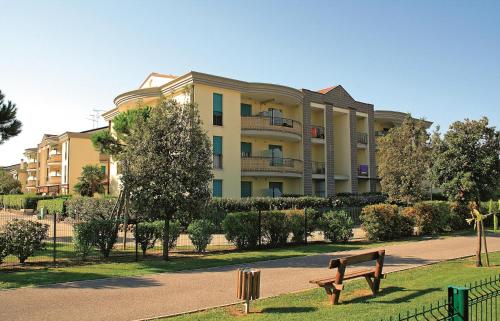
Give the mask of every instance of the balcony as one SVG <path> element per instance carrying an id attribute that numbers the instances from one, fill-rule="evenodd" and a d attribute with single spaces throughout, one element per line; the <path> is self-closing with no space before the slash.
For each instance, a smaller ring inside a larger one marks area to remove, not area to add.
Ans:
<path id="1" fill-rule="evenodd" d="M 384 130 L 380 131 L 375 131 L 375 136 L 378 137 L 382 137 L 387 135 L 388 131 Z"/>
<path id="2" fill-rule="evenodd" d="M 291 141 L 300 141 L 302 136 L 302 124 L 296 120 L 278 117 L 262 116 L 247 116 L 245 117 L 241 117 L 241 131 L 242 135 L 261 137 L 268 137 Z"/>
<path id="3" fill-rule="evenodd" d="M 315 175 L 325 175 L 326 171 L 325 170 L 325 162 L 321 162 L 313 161 L 312 164 L 312 174 Z"/>
<path id="4" fill-rule="evenodd" d="M 26 186 L 29 187 L 35 187 L 36 185 L 36 177 L 35 180 L 28 180 Z"/>
<path id="5" fill-rule="evenodd" d="M 35 161 L 36 162 L 31 162 L 27 163 L 27 170 L 36 170 L 37 166 L 37 162 Z"/>
<path id="6" fill-rule="evenodd" d="M 358 144 L 367 145 L 368 141 L 368 137 L 367 133 L 357 132 L 356 135 L 357 142 Z"/>
<path id="7" fill-rule="evenodd" d="M 62 155 L 59 153 L 55 154 L 50 154 L 48 159 L 47 162 L 50 165 L 55 165 L 60 163 L 62 159 Z"/>
<path id="8" fill-rule="evenodd" d="M 61 177 L 60 175 L 58 176 L 49 176 L 48 183 L 49 184 L 54 185 L 61 184 Z"/>
<path id="9" fill-rule="evenodd" d="M 325 135 L 325 128 L 321 126 L 312 125 L 311 130 L 311 139 L 313 143 L 324 143 Z"/>
<path id="10" fill-rule="evenodd" d="M 242 176 L 270 176 L 293 177 L 302 177 L 303 169 L 303 161 L 289 158 L 271 157 L 241 157 L 241 166 Z"/>

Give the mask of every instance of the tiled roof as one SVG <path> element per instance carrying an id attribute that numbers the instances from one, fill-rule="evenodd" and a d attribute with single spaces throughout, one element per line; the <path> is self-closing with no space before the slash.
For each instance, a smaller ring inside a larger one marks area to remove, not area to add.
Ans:
<path id="1" fill-rule="evenodd" d="M 329 92 L 338 86 L 339 85 L 334 85 L 336 86 L 332 86 L 324 89 L 318 90 L 319 93 L 324 94 L 325 94 Z"/>

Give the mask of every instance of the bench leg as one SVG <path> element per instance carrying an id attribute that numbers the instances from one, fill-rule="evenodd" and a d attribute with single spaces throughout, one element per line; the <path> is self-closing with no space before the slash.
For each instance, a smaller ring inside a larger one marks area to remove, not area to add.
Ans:
<path id="1" fill-rule="evenodd" d="M 373 291 L 375 295 L 378 291 L 379 292 L 380 285 L 381 279 L 376 277 L 375 279 L 374 277 L 373 286 Z"/>
<path id="2" fill-rule="evenodd" d="M 367 276 L 365 276 L 365 278 L 371 290 L 373 295 L 377 294 L 376 293 L 376 291 L 374 289 L 374 284 L 372 280 L 371 281 L 371 277 Z"/>
<path id="3" fill-rule="evenodd" d="M 336 289 L 333 287 L 325 286 L 324 288 L 327 295 L 329 299 L 330 304 L 333 305 L 338 304 L 339 299 L 340 295 L 340 291 Z"/>

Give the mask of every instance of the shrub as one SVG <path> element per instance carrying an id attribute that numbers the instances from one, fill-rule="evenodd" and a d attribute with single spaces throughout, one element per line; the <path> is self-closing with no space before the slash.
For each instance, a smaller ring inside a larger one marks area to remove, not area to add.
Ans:
<path id="1" fill-rule="evenodd" d="M 43 249 L 44 244 L 42 243 L 43 239 L 47 238 L 48 225 L 33 221 L 13 219 L 5 227 L 5 236 L 7 243 L 8 253 L 18 257 L 20 263 L 24 263 L 27 258 L 33 255 L 35 250 Z"/>
<path id="2" fill-rule="evenodd" d="M 189 237 L 195 248 L 198 253 L 204 253 L 207 247 L 210 243 L 212 239 L 212 234 L 214 230 L 214 225 L 210 221 L 202 219 L 203 220 L 196 220 L 189 224 L 187 230 Z"/>
<path id="3" fill-rule="evenodd" d="M 169 222 L 169 238 L 168 243 L 169 249 L 171 249 L 175 248 L 177 240 L 179 237 L 181 233 L 181 224 L 179 220 L 174 220 Z M 161 222 L 162 232 L 164 227 L 164 222 Z M 163 237 L 163 232 L 162 234 L 162 239 Z"/>
<path id="4" fill-rule="evenodd" d="M 146 254 L 146 250 L 154 247 L 157 240 L 162 238 L 164 222 L 162 221 L 156 221 L 152 222 L 141 222 L 137 224 L 135 231 L 135 238 L 140 245 L 144 257 Z"/>
<path id="5" fill-rule="evenodd" d="M 449 225 L 450 216 L 449 213 L 449 207 L 446 202 L 432 201 L 418 202 L 414 206 L 403 209 L 403 214 L 406 216 L 411 218 L 415 225 L 417 235 L 428 235 L 450 230 Z"/>
<path id="6" fill-rule="evenodd" d="M 67 216 L 73 219 L 78 220 L 85 221 L 89 221 L 93 219 L 100 219 L 105 220 L 110 218 L 111 211 L 112 211 L 117 201 L 117 198 L 111 197 L 102 198 L 84 197 L 72 197 L 66 201 L 66 206 Z"/>
<path id="7" fill-rule="evenodd" d="M 2 195 L 2 204 L 5 208 L 14 209 L 31 209 L 35 210 L 37 206 L 37 201 L 45 199 L 52 199 L 53 197 L 48 195 L 44 196 L 43 195 L 25 194 L 18 195 Z"/>
<path id="8" fill-rule="evenodd" d="M 305 225 L 304 210 L 291 210 L 286 212 L 290 226 L 290 230 L 292 234 L 292 242 L 300 243 L 304 242 L 305 238 Z M 307 214 L 307 237 L 311 236 L 312 232 L 316 229 L 317 225 L 317 221 L 318 211 L 311 209 L 306 210 Z"/>
<path id="9" fill-rule="evenodd" d="M 411 219 L 399 212 L 398 206 L 386 204 L 378 204 L 376 205 L 370 205 L 364 207 L 361 214 L 362 228 L 366 233 L 368 240 L 374 240 L 381 241 L 395 239 L 402 236 L 408 236 L 412 234 L 413 230 L 413 225 Z"/>
<path id="10" fill-rule="evenodd" d="M 354 224 L 350 214 L 343 210 L 337 211 L 329 211 L 324 213 L 321 218 L 321 223 L 320 225 L 325 237 L 332 242 L 346 242 L 353 237 L 353 228 Z"/>
<path id="11" fill-rule="evenodd" d="M 68 198 L 56 198 L 58 199 L 53 199 L 39 200 L 37 203 L 37 210 L 40 212 L 41 208 L 45 208 L 48 212 L 48 213 L 53 214 L 60 216 L 65 215 L 65 203 L 67 199 Z"/>
<path id="12" fill-rule="evenodd" d="M 8 254 L 7 238 L 6 238 L 5 234 L 0 232 L 0 264 L 2 264 L 3 260 Z"/>
<path id="13" fill-rule="evenodd" d="M 275 247 L 286 244 L 289 235 L 291 231 L 290 225 L 285 212 L 279 211 L 269 211 L 267 212 L 262 212 L 262 235 L 266 241 L 271 247 Z"/>
<path id="14" fill-rule="evenodd" d="M 79 255 L 84 261 L 88 256 L 94 247 L 95 241 L 94 236 L 95 234 L 94 229 L 94 225 L 87 222 L 83 222 L 81 223 L 74 224 L 73 229 L 74 230 L 73 237 L 74 248 L 77 255 Z"/>
<path id="15" fill-rule="evenodd" d="M 450 209 L 449 216 L 450 214 L 449 220 L 450 228 L 454 231 L 466 229 L 469 226 L 465 219 L 471 218 L 470 211 L 469 207 L 465 204 L 458 202 L 452 202 L 449 206 L 449 211 Z"/>
<path id="16" fill-rule="evenodd" d="M 113 247 L 117 240 L 118 234 L 118 230 L 119 222 L 115 220 L 105 219 L 92 219 L 85 222 L 79 223 L 78 227 L 83 233 L 79 235 L 85 240 L 80 244 L 84 247 L 88 246 L 89 243 L 96 247 L 105 258 L 109 257 L 111 251 Z"/>
<path id="17" fill-rule="evenodd" d="M 258 213 L 253 211 L 251 212 L 239 212 L 227 214 L 223 222 L 223 227 L 227 239 L 234 244 L 235 244 L 238 249 L 244 249 L 253 248 L 257 245 L 259 236 Z"/>

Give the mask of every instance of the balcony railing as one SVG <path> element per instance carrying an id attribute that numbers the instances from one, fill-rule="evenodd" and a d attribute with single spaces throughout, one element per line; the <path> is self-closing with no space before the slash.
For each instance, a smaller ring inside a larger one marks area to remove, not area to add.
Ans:
<path id="1" fill-rule="evenodd" d="M 358 132 L 356 133 L 357 137 L 357 143 L 363 144 L 367 144 L 368 142 L 368 137 L 367 133 Z"/>
<path id="2" fill-rule="evenodd" d="M 50 176 L 48 180 L 48 183 L 51 184 L 60 184 L 61 182 L 61 176 Z"/>
<path id="3" fill-rule="evenodd" d="M 358 176 L 366 176 L 367 178 L 368 174 L 368 165 L 364 164 L 360 165 L 359 164 L 358 172 Z"/>
<path id="4" fill-rule="evenodd" d="M 388 131 L 384 131 L 384 130 L 382 131 L 375 131 L 375 136 L 379 137 L 387 135 Z"/>
<path id="5" fill-rule="evenodd" d="M 267 130 L 283 132 L 296 134 L 302 136 L 302 124 L 296 120 L 279 117 L 259 116 L 245 116 L 241 118 L 241 130 Z"/>
<path id="6" fill-rule="evenodd" d="M 28 170 L 32 170 L 37 168 L 37 163 L 35 162 L 29 162 L 31 163 L 27 163 L 27 168 Z"/>
<path id="7" fill-rule="evenodd" d="M 311 128 L 311 137 L 314 138 L 324 139 L 325 137 L 325 128 L 321 126 L 314 126 L 314 124 Z"/>
<path id="8" fill-rule="evenodd" d="M 34 180 L 28 180 L 26 186 L 29 187 L 35 187 L 36 185 L 36 179 Z"/>
<path id="9" fill-rule="evenodd" d="M 60 162 L 61 162 L 62 158 L 62 155 L 60 154 L 53 154 L 49 156 L 48 161 L 49 163 Z"/>
<path id="10" fill-rule="evenodd" d="M 222 155 L 213 154 L 213 168 L 216 169 L 222 169 L 223 167 L 222 159 Z"/>
<path id="11" fill-rule="evenodd" d="M 312 164 L 312 174 L 322 174 L 324 175 L 326 171 L 325 170 L 325 162 L 321 162 L 313 161 Z"/>
<path id="12" fill-rule="evenodd" d="M 244 171 L 280 172 L 285 173 L 303 173 L 303 161 L 295 159 L 290 158 L 272 157 L 241 157 L 241 170 Z"/>

